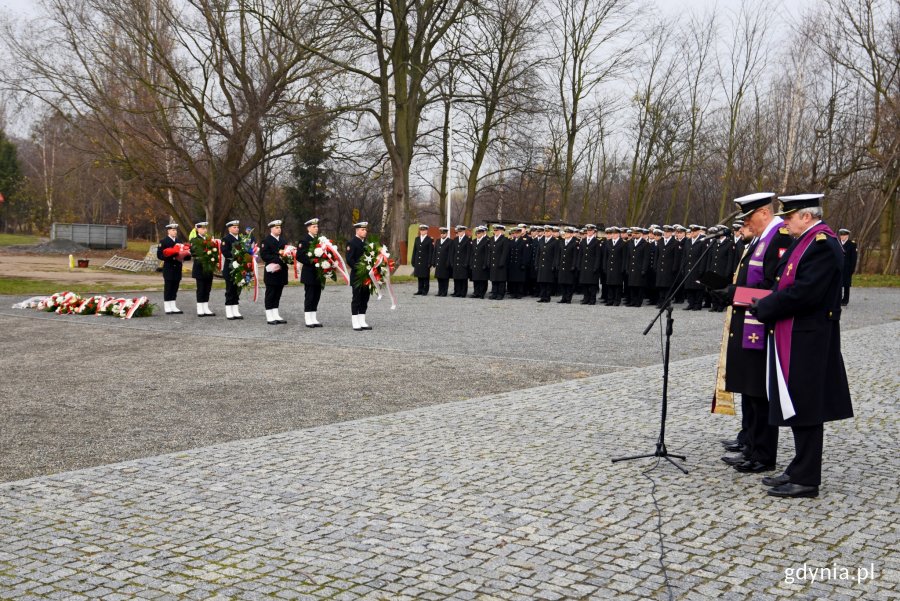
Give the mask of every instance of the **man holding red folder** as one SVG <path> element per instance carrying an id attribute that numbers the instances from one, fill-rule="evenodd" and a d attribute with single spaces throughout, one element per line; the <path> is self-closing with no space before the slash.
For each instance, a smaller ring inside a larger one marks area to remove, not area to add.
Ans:
<path id="1" fill-rule="evenodd" d="M 716 401 L 733 400 L 733 393 L 741 393 L 742 429 L 736 441 L 727 449 L 740 451 L 738 455 L 726 456 L 721 459 L 741 473 L 757 473 L 774 470 L 777 456 L 778 428 L 769 424 L 769 413 L 766 389 L 766 327 L 746 310 L 746 305 L 735 304 L 726 315 L 728 334 L 723 343 L 726 347 L 720 358 L 719 373 L 724 372 L 724 378 L 717 378 Z M 776 266 L 792 241 L 780 218 L 775 216 L 773 207 L 774 193 L 760 192 L 734 199 L 736 206 L 743 213 L 737 218 L 743 220 L 744 226 L 753 236 L 739 260 L 732 286 L 713 293 L 729 304 L 733 303 L 736 290 L 755 289 L 760 297 L 772 288 L 776 281 Z"/>

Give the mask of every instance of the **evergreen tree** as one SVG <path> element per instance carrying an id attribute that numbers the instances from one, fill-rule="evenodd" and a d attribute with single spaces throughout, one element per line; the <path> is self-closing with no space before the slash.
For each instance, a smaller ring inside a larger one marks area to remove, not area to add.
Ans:
<path id="1" fill-rule="evenodd" d="M 286 187 L 286 195 L 290 208 L 299 224 L 303 224 L 306 220 L 319 215 L 326 207 L 329 197 L 328 189 L 331 174 L 328 164 L 333 149 L 329 141 L 332 134 L 333 117 L 328 113 L 325 107 L 316 97 L 306 103 L 304 118 L 299 126 L 300 134 L 294 153 L 294 165 L 291 172 L 293 180 L 291 185 Z"/>
<path id="2" fill-rule="evenodd" d="M 22 184 L 22 174 L 18 159 L 16 146 L 6 136 L 4 131 L 0 128 L 0 193 L 4 197 L 0 206 L 2 210 L 4 231 L 8 231 L 12 204 L 16 199 L 16 195 Z"/>

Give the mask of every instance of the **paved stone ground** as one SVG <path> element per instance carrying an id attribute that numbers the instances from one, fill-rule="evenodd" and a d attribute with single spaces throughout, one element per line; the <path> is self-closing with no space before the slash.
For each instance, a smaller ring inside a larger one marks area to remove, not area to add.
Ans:
<path id="1" fill-rule="evenodd" d="M 665 463 L 647 474 L 653 460 L 610 464 L 611 456 L 651 451 L 657 434 L 661 368 L 654 365 L 489 396 L 0 485 L 0 598 L 121 599 L 665 599 L 653 489 L 660 505 L 669 579 L 677 599 L 891 599 L 900 596 L 896 438 L 898 433 L 897 403 L 900 381 L 896 365 L 899 322 L 845 331 L 844 347 L 857 418 L 827 426 L 823 496 L 816 499 L 782 501 L 766 496 L 757 476 L 740 476 L 719 462 L 719 438 L 735 433 L 736 419 L 707 413 L 714 356 L 702 356 L 673 364 L 668 450 L 688 454 L 688 477 Z M 786 572 L 805 565 L 809 568 L 875 568 L 875 577 L 864 581 L 786 582 Z M 502 306 L 494 323 L 501 332 L 513 305 Z M 790 459 L 790 435 L 782 434 L 781 464 Z M 626 344 L 638 345 L 638 333 L 628 328 Z M 718 329 L 710 314 L 711 334 Z"/>

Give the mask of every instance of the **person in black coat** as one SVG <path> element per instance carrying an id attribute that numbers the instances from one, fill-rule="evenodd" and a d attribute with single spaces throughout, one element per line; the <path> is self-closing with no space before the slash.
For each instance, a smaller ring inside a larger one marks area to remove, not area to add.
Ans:
<path id="1" fill-rule="evenodd" d="M 758 473 L 773 469 L 777 458 L 778 428 L 770 425 L 766 384 L 766 367 L 765 328 L 741 306 L 734 306 L 728 324 L 729 332 L 726 341 L 725 364 L 719 367 L 724 373 L 724 391 L 741 394 L 741 430 L 730 449 L 739 451 L 739 455 L 722 457 L 724 461 L 741 473 Z M 741 210 L 745 228 L 754 235 L 754 239 L 739 263 L 734 283 L 723 291 L 716 291 L 712 296 L 726 304 L 732 304 L 735 286 L 749 287 L 770 290 L 776 282 L 776 268 L 780 258 L 793 242 L 780 218 L 774 215 L 774 193 L 755 193 L 735 199 L 736 206 Z"/>
<path id="2" fill-rule="evenodd" d="M 213 271 L 206 272 L 202 266 L 202 262 L 197 260 L 198 257 L 194 254 L 195 250 L 193 246 L 191 250 L 193 259 L 192 276 L 196 283 L 196 295 L 197 313 L 198 317 L 215 316 L 215 313 L 211 311 L 208 304 L 213 281 Z M 207 235 L 208 227 L 208 222 L 204 221 L 195 223 L 196 237 L 203 238 Z"/>
<path id="3" fill-rule="evenodd" d="M 674 237 L 678 247 L 677 258 L 676 262 L 678 266 L 676 276 L 676 283 L 680 281 L 681 277 L 685 251 L 687 240 L 688 229 L 679 224 L 674 224 L 675 232 Z M 686 298 L 685 288 L 681 284 L 676 292 L 673 302 L 677 304 L 683 303 Z"/>
<path id="4" fill-rule="evenodd" d="M 524 230 L 517 226 L 510 229 L 509 252 L 509 256 L 507 266 L 508 290 L 510 297 L 516 299 L 522 298 L 527 277 L 528 262 L 530 261 L 530 244 L 526 243 L 522 233 Z"/>
<path id="5" fill-rule="evenodd" d="M 419 224 L 419 234 L 413 242 L 412 258 L 413 274 L 418 279 L 418 291 L 413 295 L 427 295 L 430 288 L 430 276 L 433 259 L 433 240 L 428 234 L 429 227 L 425 224 Z"/>
<path id="6" fill-rule="evenodd" d="M 856 242 L 849 239 L 851 234 L 850 230 L 841 228 L 838 233 L 840 242 L 842 246 L 844 254 L 844 259 L 842 269 L 842 294 L 841 305 L 846 307 L 849 303 L 850 288 L 852 284 L 852 277 L 855 272 L 857 265 L 858 252 Z"/>
<path id="7" fill-rule="evenodd" d="M 563 304 L 570 304 L 574 289 L 574 285 L 577 281 L 578 275 L 576 270 L 577 266 L 578 243 L 574 236 L 575 228 L 567 226 L 563 232 L 563 238 L 557 242 L 558 247 L 557 258 L 557 278 L 558 288 L 562 298 L 557 302 Z"/>
<path id="8" fill-rule="evenodd" d="M 432 265 L 435 269 L 435 277 L 438 283 L 438 289 L 437 296 L 444 297 L 448 296 L 449 280 L 452 275 L 452 244 L 448 237 L 448 227 L 439 227 L 440 235 L 439 240 L 435 242 L 433 256 Z"/>
<path id="9" fill-rule="evenodd" d="M 470 273 L 472 242 L 467 233 L 467 227 L 462 224 L 455 226 L 456 237 L 451 241 L 451 261 L 452 277 L 454 281 L 454 290 L 452 296 L 459 298 L 466 298 Z"/>
<path id="10" fill-rule="evenodd" d="M 658 297 L 657 308 L 662 308 L 662 304 L 667 298 L 677 276 L 678 268 L 677 262 L 679 247 L 674 235 L 674 226 L 664 224 L 662 238 L 657 245 L 656 259 L 654 264 L 655 284 L 658 291 Z"/>
<path id="11" fill-rule="evenodd" d="M 706 272 L 710 272 L 727 279 L 731 279 L 734 273 L 733 262 L 734 246 L 728 228 L 724 226 L 718 226 L 709 242 L 710 246 L 706 261 Z M 710 312 L 723 312 L 727 304 L 722 297 L 712 297 Z"/>
<path id="12" fill-rule="evenodd" d="M 626 243 L 620 237 L 620 229 L 616 227 L 611 227 L 606 229 L 607 237 L 605 245 L 604 271 L 606 275 L 607 297 L 605 304 L 609 306 L 620 306 L 622 297 L 623 276 L 625 261 L 625 249 Z"/>
<path id="13" fill-rule="evenodd" d="M 317 318 L 317 310 L 323 288 L 318 275 L 318 271 L 313 261 L 318 257 L 308 255 L 310 246 L 318 240 L 319 234 L 319 218 L 312 218 L 305 222 L 306 232 L 299 240 L 297 246 L 297 257 L 301 264 L 300 280 L 304 287 L 304 309 L 305 327 L 310 328 L 323 327 Z"/>
<path id="14" fill-rule="evenodd" d="M 269 223 L 270 234 L 261 243 L 259 249 L 259 257 L 264 263 L 265 304 L 267 324 L 272 325 L 283 324 L 287 322 L 280 316 L 279 307 L 283 289 L 288 283 L 288 271 L 287 266 L 279 252 L 285 247 L 286 243 L 282 236 L 282 220 L 274 220 Z"/>
<path id="15" fill-rule="evenodd" d="M 739 222 L 732 223 L 732 240 L 734 247 L 734 251 L 732 255 L 732 259 L 731 274 L 735 273 L 736 270 L 747 244 L 750 240 L 749 236 L 745 241 L 745 234 L 743 224 Z"/>
<path id="16" fill-rule="evenodd" d="M 495 224 L 493 227 L 493 237 L 490 241 L 490 271 L 491 291 L 489 298 L 493 300 L 503 300 L 505 296 L 508 277 L 509 244 L 510 240 L 504 234 L 505 230 L 505 226 L 501 224 Z"/>
<path id="17" fill-rule="evenodd" d="M 472 243 L 469 268 L 473 285 L 473 293 L 470 298 L 478 298 L 483 299 L 487 291 L 487 284 L 490 274 L 490 253 L 489 242 L 486 236 L 487 229 L 484 225 L 475 227 L 475 239 Z"/>
<path id="18" fill-rule="evenodd" d="M 596 305 L 599 287 L 600 275 L 602 267 L 601 261 L 602 257 L 602 243 L 596 236 L 597 227 L 593 224 L 586 224 L 585 229 L 585 235 L 580 244 L 578 258 L 578 277 L 584 294 L 581 304 Z"/>
<path id="19" fill-rule="evenodd" d="M 221 250 L 224 260 L 224 266 L 222 272 L 223 277 L 225 281 L 225 300 L 226 318 L 229 320 L 242 320 L 243 318 L 239 311 L 239 301 L 241 292 L 241 288 L 234 283 L 232 279 L 233 264 L 233 246 L 239 239 L 238 237 L 240 226 L 239 220 L 231 220 L 226 223 L 227 232 L 222 236 Z"/>
<path id="20" fill-rule="evenodd" d="M 170 223 L 166 225 L 167 236 L 160 241 L 157 248 L 157 259 L 163 262 L 162 270 L 164 282 L 164 306 L 166 314 L 183 314 L 176 304 L 177 295 L 182 276 L 184 253 L 180 251 L 185 244 L 178 239 L 178 223 Z"/>
<path id="21" fill-rule="evenodd" d="M 350 276 L 352 291 L 351 308 L 352 326 L 355 331 L 371 330 L 365 319 L 370 293 L 370 287 L 356 276 L 356 266 L 365 253 L 365 246 L 368 224 L 365 220 L 353 224 L 355 235 L 348 243 L 346 250 L 346 261 Z"/>
<path id="22" fill-rule="evenodd" d="M 537 260 L 537 279 L 540 289 L 540 299 L 536 302 L 546 303 L 550 302 L 552 294 L 553 287 L 556 283 L 556 272 L 558 264 L 559 240 L 553 237 L 553 231 L 556 229 L 552 226 L 545 226 L 544 231 L 545 235 L 539 243 L 539 252 Z"/>
<path id="23" fill-rule="evenodd" d="M 707 244 L 706 240 L 701 239 L 702 226 L 691 224 L 689 237 L 684 240 L 680 277 L 685 278 L 684 286 L 687 303 L 685 310 L 693 310 L 698 311 L 702 309 L 702 299 L 703 285 L 696 281 L 704 272 L 706 259 L 704 254 Z"/>
<path id="24" fill-rule="evenodd" d="M 770 295 L 758 300 L 753 307 L 759 320 L 765 323 L 769 331 L 769 346 L 778 351 L 769 353 L 769 416 L 771 425 L 791 427 L 794 438 L 795 456 L 782 475 L 766 482 L 775 486 L 767 494 L 778 497 L 813 497 L 818 495 L 821 480 L 824 422 L 853 418 L 852 404 L 840 346 L 841 291 L 843 254 L 840 243 L 832 232 L 821 220 L 820 193 L 780 197 L 786 227 L 796 239 L 783 255 L 777 268 L 776 287 Z"/>
<path id="25" fill-rule="evenodd" d="M 538 281 L 538 264 L 541 248 L 547 239 L 544 235 L 544 228 L 540 226 L 533 226 L 532 241 L 532 260 L 529 269 L 528 281 L 529 285 L 529 294 L 533 297 L 540 297 L 540 285 Z"/>
<path id="26" fill-rule="evenodd" d="M 644 288 L 647 284 L 647 277 L 650 270 L 650 250 L 648 242 L 643 237 L 643 229 L 633 230 L 634 238 L 627 243 L 625 259 L 626 263 L 627 284 L 629 289 L 629 297 L 626 306 L 638 307 L 642 306 L 644 298 Z"/>

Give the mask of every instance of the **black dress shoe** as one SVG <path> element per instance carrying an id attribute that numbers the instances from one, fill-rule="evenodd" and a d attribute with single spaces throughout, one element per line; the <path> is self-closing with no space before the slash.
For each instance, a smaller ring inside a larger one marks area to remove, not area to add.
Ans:
<path id="1" fill-rule="evenodd" d="M 761 473 L 767 471 L 771 471 L 775 469 L 775 464 L 764 464 L 758 461 L 752 460 L 745 461 L 746 462 L 733 466 L 736 471 L 743 473 Z"/>
<path id="2" fill-rule="evenodd" d="M 773 488 L 768 491 L 769 495 L 777 497 L 786 498 L 817 497 L 819 492 L 819 487 L 802 485 L 788 482 Z"/>
<path id="3" fill-rule="evenodd" d="M 312 324 L 305 324 L 305 327 L 310 328 L 315 328 L 316 326 Z"/>
<path id="4" fill-rule="evenodd" d="M 762 485 L 769 487 L 776 487 L 785 484 L 789 483 L 790 479 L 789 475 L 785 473 L 778 476 L 768 476 L 762 478 Z"/>
<path id="5" fill-rule="evenodd" d="M 242 316 L 234 316 L 233 319 L 238 320 L 242 320 L 245 318 Z"/>
<path id="6" fill-rule="evenodd" d="M 313 327 L 317 328 L 324 327 L 323 324 L 319 323 L 315 323 L 317 324 L 313 324 Z"/>
<path id="7" fill-rule="evenodd" d="M 733 444 L 724 447 L 726 451 L 733 452 L 742 452 L 745 450 L 745 446 L 740 444 Z"/>
<path id="8" fill-rule="evenodd" d="M 737 455 L 727 456 L 720 457 L 722 458 L 720 459 L 728 465 L 735 466 L 741 464 L 748 461 L 747 457 L 742 454 Z"/>

